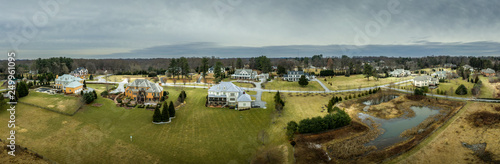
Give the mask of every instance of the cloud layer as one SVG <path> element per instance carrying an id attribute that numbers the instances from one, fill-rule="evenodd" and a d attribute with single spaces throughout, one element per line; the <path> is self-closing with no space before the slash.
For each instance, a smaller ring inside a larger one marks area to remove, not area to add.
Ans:
<path id="1" fill-rule="evenodd" d="M 43 0 L 41 4 L 36 1 L 9 1 L 0 6 L 0 29 L 1 33 L 0 47 L 6 51 L 13 49 L 12 35 L 25 40 L 18 46 L 18 52 L 26 58 L 57 56 L 86 57 L 119 57 L 125 54 L 144 57 L 172 57 L 181 55 L 224 56 L 235 54 L 245 56 L 271 55 L 288 56 L 323 54 L 339 55 L 347 53 L 341 50 L 342 45 L 353 45 L 360 46 L 361 53 L 348 53 L 348 55 L 386 55 L 390 56 L 415 55 L 499 55 L 498 50 L 500 22 L 500 1 L 454 1 L 450 0 L 438 1 L 427 0 L 419 1 L 397 1 L 393 0 L 379 1 L 352 1 L 344 0 L 334 1 L 320 0 L 312 1 L 290 0 L 260 1 L 238 0 L 196 0 L 186 1 L 178 0 L 162 1 L 158 0 L 142 1 L 63 1 Z M 44 22 L 39 13 L 44 13 L 48 16 L 45 25 L 35 26 L 38 32 L 32 37 L 25 36 L 26 22 Z M 43 4 L 55 4 L 50 2 L 56 2 L 57 9 L 49 5 L 48 11 L 56 11 L 52 17 Z M 377 18 L 380 13 L 389 13 L 388 17 Z"/>

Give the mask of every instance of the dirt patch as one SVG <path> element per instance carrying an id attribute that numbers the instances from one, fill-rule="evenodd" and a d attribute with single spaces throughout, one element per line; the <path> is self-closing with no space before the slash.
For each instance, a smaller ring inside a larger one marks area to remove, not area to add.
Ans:
<path id="1" fill-rule="evenodd" d="M 54 105 L 47 105 L 48 108 L 52 108 L 56 106 Z"/>
<path id="2" fill-rule="evenodd" d="M 10 150 L 5 143 L 0 140 L 0 163 L 46 163 L 48 164 L 49 162 L 45 160 L 38 154 L 33 153 L 16 145 L 15 154 L 17 156 L 11 156 L 6 153 Z"/>
<path id="3" fill-rule="evenodd" d="M 477 127 L 481 127 L 485 126 L 490 127 L 499 127 L 494 125 L 500 123 L 500 114 L 496 113 L 493 113 L 485 111 L 480 111 L 482 112 L 477 112 L 472 114 L 468 116 L 468 120 L 473 126 Z"/>

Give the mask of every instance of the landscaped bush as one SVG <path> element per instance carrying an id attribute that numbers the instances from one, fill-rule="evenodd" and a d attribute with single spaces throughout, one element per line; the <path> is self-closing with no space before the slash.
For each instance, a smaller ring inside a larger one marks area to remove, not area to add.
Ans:
<path id="1" fill-rule="evenodd" d="M 331 129 L 333 129 L 345 126 L 351 123 L 351 119 L 350 117 L 345 111 L 338 109 L 335 114 L 329 114 L 323 117 L 323 118 L 319 117 L 309 118 L 302 120 L 299 122 L 298 129 L 299 133 L 315 133 Z"/>
<path id="2" fill-rule="evenodd" d="M 463 84 L 461 85 L 456 89 L 455 94 L 460 95 L 466 95 L 467 93 L 467 89 Z"/>
<path id="3" fill-rule="evenodd" d="M 88 93 L 84 93 L 83 96 L 83 101 L 87 104 L 88 104 L 92 103 L 95 99 L 93 93 L 89 92 Z"/>

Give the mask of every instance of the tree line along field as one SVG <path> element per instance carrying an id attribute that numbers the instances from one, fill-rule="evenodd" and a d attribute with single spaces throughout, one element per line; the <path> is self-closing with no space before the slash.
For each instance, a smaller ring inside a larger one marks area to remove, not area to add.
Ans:
<path id="1" fill-rule="evenodd" d="M 186 88 L 187 96 L 187 104 L 177 111 L 176 117 L 171 123 L 163 125 L 151 124 L 153 112 L 145 109 L 128 109 L 117 107 L 111 100 L 100 97 L 93 103 L 102 104 L 101 108 L 86 104 L 75 116 L 67 116 L 31 106 L 21 104 L 17 106 L 16 118 L 17 144 L 23 145 L 52 160 L 63 163 L 90 163 L 94 161 L 101 161 L 105 163 L 119 162 L 142 163 L 217 163 L 223 161 L 228 162 L 247 163 L 260 145 L 257 138 L 259 132 L 269 127 L 272 108 L 264 109 L 254 109 L 246 111 L 237 111 L 228 109 L 210 108 L 204 107 L 206 93 L 206 89 L 193 89 Z M 169 87 L 170 96 L 169 100 L 175 99 L 181 91 L 175 88 Z M 8 113 L 4 109 L 0 114 L 0 121 L 8 122 Z M 2 126 L 0 131 L 8 131 L 7 126 Z M 7 138 L 7 132 L 0 136 Z M 129 136 L 133 136 L 132 142 Z"/>
<path id="2" fill-rule="evenodd" d="M 344 76 L 338 76 L 319 78 L 317 79 L 321 82 L 331 90 L 342 90 L 363 88 L 367 87 L 371 87 L 393 83 L 412 79 L 415 78 L 410 76 L 406 77 L 400 77 L 402 78 L 396 77 L 380 78 L 376 80 L 372 77 L 371 76 L 369 80 L 362 75 L 352 75 L 348 77 Z M 329 84 L 331 83 L 332 85 Z"/>

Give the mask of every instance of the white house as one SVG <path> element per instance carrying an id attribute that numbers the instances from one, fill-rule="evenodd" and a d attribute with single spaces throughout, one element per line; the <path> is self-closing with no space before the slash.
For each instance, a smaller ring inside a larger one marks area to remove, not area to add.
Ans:
<path id="1" fill-rule="evenodd" d="M 292 81 L 299 81 L 300 77 L 303 75 L 305 76 L 307 80 L 310 80 L 310 77 L 308 73 L 304 73 L 303 71 L 288 71 L 288 74 L 284 75 L 283 76 L 283 80 Z"/>
<path id="2" fill-rule="evenodd" d="M 438 71 L 430 75 L 433 77 L 435 77 L 439 79 L 444 79 L 448 76 L 449 72 L 447 71 Z"/>
<path id="3" fill-rule="evenodd" d="M 209 68 L 207 72 L 208 74 L 213 73 L 214 73 L 214 67 L 213 66 Z M 221 70 L 220 70 L 223 74 L 225 71 L 225 69 L 221 67 Z"/>
<path id="4" fill-rule="evenodd" d="M 256 78 L 257 78 L 257 72 L 250 69 L 236 69 L 234 74 L 231 75 L 231 78 L 234 79 L 247 79 L 252 80 Z"/>
<path id="5" fill-rule="evenodd" d="M 221 107 L 235 107 L 239 110 L 252 108 L 251 107 L 252 100 L 251 97 L 246 92 L 239 87 L 235 85 L 231 82 L 221 82 L 220 84 L 210 87 L 208 91 L 208 97 L 207 104 L 208 106 Z"/>
<path id="6" fill-rule="evenodd" d="M 413 81 L 415 86 L 417 87 L 434 86 L 438 84 L 439 84 L 439 80 L 437 78 L 433 78 L 433 77 L 426 75 L 422 75 L 424 76 L 419 76 L 415 78 L 414 79 Z"/>
<path id="7" fill-rule="evenodd" d="M 411 75 L 411 72 L 409 70 L 399 69 L 395 69 L 395 70 L 389 73 L 392 77 L 405 77 Z"/>

